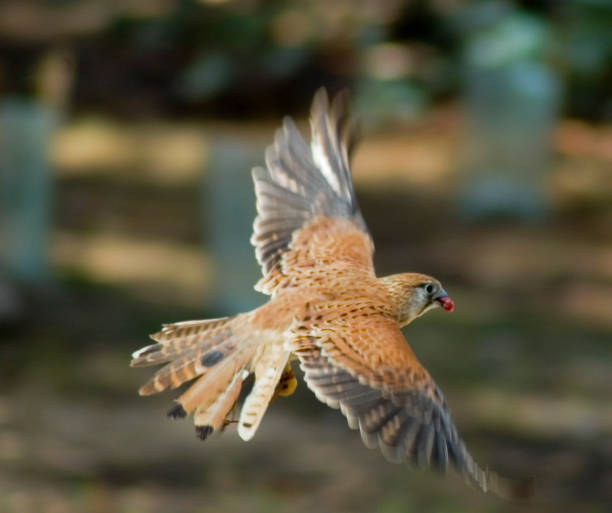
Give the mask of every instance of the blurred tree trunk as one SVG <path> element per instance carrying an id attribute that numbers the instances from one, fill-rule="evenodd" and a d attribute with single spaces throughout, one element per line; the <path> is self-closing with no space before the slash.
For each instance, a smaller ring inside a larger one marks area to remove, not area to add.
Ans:
<path id="1" fill-rule="evenodd" d="M 50 165 L 48 155 L 49 144 L 57 119 L 57 112 L 31 99 L 9 98 L 0 103 L 0 260 L 3 271 L 11 280 L 16 279 L 21 281 L 36 282 L 47 276 L 47 266 L 46 251 L 50 227 L 51 187 Z"/>
<path id="2" fill-rule="evenodd" d="M 464 212 L 473 217 L 494 216 L 536 218 L 543 216 L 549 209 L 549 199 L 546 184 L 547 173 L 550 166 L 552 137 L 560 106 L 560 81 L 545 59 L 548 35 L 544 27 L 539 21 L 519 13 L 515 13 L 479 28 L 468 38 L 465 54 L 464 100 L 467 116 L 466 186 L 463 191 L 462 204 Z"/>
<path id="3" fill-rule="evenodd" d="M 210 158 L 203 196 L 206 224 L 206 239 L 213 254 L 214 268 L 213 285 L 214 309 L 224 315 L 250 310 L 263 302 L 263 296 L 254 291 L 253 286 L 260 276 L 252 247 L 249 242 L 255 211 L 255 201 L 250 171 L 253 166 L 261 161 L 264 149 L 242 139 L 216 135 L 211 143 Z"/>
<path id="4" fill-rule="evenodd" d="M 72 77 L 72 68 L 65 52 L 53 49 L 43 56 L 32 76 L 35 80 L 36 95 L 10 96 L 0 101 L 0 284 L 6 292 L 17 283 L 39 284 L 48 278 L 47 249 L 51 225 L 52 179 L 49 153 L 51 140 L 66 105 Z M 20 303 L 17 292 L 2 295 L 5 301 L 0 300 L 0 316 L 13 316 L 17 314 L 15 304 Z"/>

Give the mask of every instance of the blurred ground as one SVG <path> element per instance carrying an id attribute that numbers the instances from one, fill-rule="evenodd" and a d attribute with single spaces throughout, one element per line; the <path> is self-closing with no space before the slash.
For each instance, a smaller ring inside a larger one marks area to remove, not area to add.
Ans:
<path id="1" fill-rule="evenodd" d="M 50 252 L 58 279 L 42 292 L 23 293 L 23 316 L 2 329 L 0 386 L 0 512 L 271 512 L 530 511 L 535 512 L 608 511 L 612 500 L 612 354 L 612 135 L 609 130 L 571 121 L 561 122 L 555 134 L 555 164 L 549 178 L 555 213 L 537 225 L 502 221 L 474 224 L 458 217 L 454 206 L 462 128 L 455 108 L 439 109 L 421 123 L 368 137 L 356 154 L 355 177 L 362 210 L 377 245 L 376 263 L 379 274 L 415 269 L 440 277 L 458 305 L 453 316 L 435 312 L 410 326 L 405 335 L 447 395 L 459 427 L 478 460 L 505 475 L 535 477 L 536 497 L 528 504 L 504 503 L 466 488 L 455 476 L 443 482 L 439 477 L 386 463 L 378 452 L 366 450 L 339 413 L 318 404 L 302 384 L 295 397 L 275 401 L 254 440 L 245 445 L 232 430 L 203 444 L 195 438 L 191 421 L 171 423 L 163 416 L 174 396 L 139 399 L 135 391 L 150 371 L 128 369 L 129 356 L 161 322 L 213 315 L 201 305 L 213 299 L 210 286 L 214 268 L 206 244 L 201 246 L 202 220 L 198 202 L 202 188 L 201 163 L 207 156 L 212 136 L 222 133 L 241 144 L 264 145 L 271 139 L 274 125 L 114 123 L 105 119 L 80 119 L 65 126 L 52 147 L 56 171 L 56 220 Z"/>

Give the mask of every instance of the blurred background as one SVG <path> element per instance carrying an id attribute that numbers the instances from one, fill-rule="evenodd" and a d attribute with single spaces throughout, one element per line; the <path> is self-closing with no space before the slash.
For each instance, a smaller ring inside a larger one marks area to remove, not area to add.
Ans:
<path id="1" fill-rule="evenodd" d="M 608 0 L 463 1 L 459 0 L 293 1 L 227 0 L 4 0 L 0 5 L 0 512 L 360 512 L 609 511 L 612 495 L 612 7 Z M 151 370 L 128 368 L 130 356 L 164 322 L 229 314 L 259 305 L 266 299 L 251 290 L 259 274 L 248 240 L 255 207 L 249 168 L 259 163 L 283 115 L 292 114 L 306 133 L 309 103 L 322 84 L 332 93 L 348 86 L 365 136 L 354 158 L 354 177 L 361 208 L 377 245 L 376 266 L 379 274 L 416 270 L 440 277 L 457 304 L 455 314 L 432 313 L 409 327 L 405 335 L 446 394 L 461 432 L 478 461 L 508 476 L 534 476 L 537 492 L 531 504 L 509 504 L 466 488 L 454 474 L 446 478 L 386 463 L 378 451 L 367 451 L 339 413 L 318 403 L 302 383 L 293 397 L 274 401 L 253 442 L 242 443 L 232 428 L 203 444 L 195 438 L 191 421 L 171 422 L 164 417 L 176 394 L 139 398 L 136 392 Z"/>

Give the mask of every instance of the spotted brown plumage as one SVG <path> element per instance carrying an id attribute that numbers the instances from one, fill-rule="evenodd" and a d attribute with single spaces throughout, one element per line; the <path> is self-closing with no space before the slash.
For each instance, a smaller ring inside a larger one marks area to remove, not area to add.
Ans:
<path id="1" fill-rule="evenodd" d="M 442 393 L 410 348 L 399 329 L 438 305 L 451 312 L 454 304 L 438 280 L 424 274 L 406 273 L 377 278 L 373 263 L 374 246 L 358 206 L 348 164 L 356 140 L 354 128 L 347 114 L 346 95 L 337 96 L 330 106 L 324 89 L 315 94 L 311 114 L 311 145 L 307 145 L 290 118 L 286 118 L 265 155 L 266 166 L 253 168 L 257 213 L 251 240 L 263 274 L 255 288 L 271 297 L 267 303 L 250 312 L 219 319 L 183 322 L 167 325 L 152 337 L 156 343 L 133 353 L 132 366 L 165 364 L 140 390 L 141 395 L 153 394 L 195 380 L 177 400 L 177 404 L 167 415 L 177 419 L 193 413 L 198 436 L 203 439 L 227 426 L 245 380 L 253 374 L 254 384 L 239 413 L 238 435 L 246 441 L 253 437 L 273 397 L 291 395 L 297 383 L 290 362 L 298 360 L 308 387 L 327 405 L 341 410 L 351 428 L 359 430 L 366 447 L 379 447 L 386 458 L 393 462 L 407 461 L 445 471 L 451 464 L 468 482 L 483 490 L 510 496 L 516 491 L 511 483 L 479 467 L 459 436 Z"/>

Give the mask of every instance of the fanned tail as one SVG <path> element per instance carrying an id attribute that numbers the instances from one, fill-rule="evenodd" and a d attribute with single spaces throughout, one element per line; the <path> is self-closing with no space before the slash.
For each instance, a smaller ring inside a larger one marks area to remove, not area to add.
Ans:
<path id="1" fill-rule="evenodd" d="M 157 343 L 133 352 L 131 366 L 136 367 L 156 365 L 165 363 L 139 391 L 139 395 L 151 395 L 169 388 L 176 388 L 189 381 L 197 379 L 178 399 L 176 406 L 167 413 L 170 418 L 182 418 L 191 413 L 195 413 L 194 418 L 198 435 L 205 439 L 212 431 L 220 429 L 237 400 L 244 380 L 249 374 L 252 361 L 257 345 L 248 328 L 251 319 L 249 313 L 230 317 L 206 320 L 188 321 L 165 325 L 161 331 L 150 336 Z"/>
<path id="2" fill-rule="evenodd" d="M 159 343 L 141 349 L 133 354 L 132 366 L 146 366 L 169 362 L 155 373 L 153 377 L 139 389 L 139 395 L 149 395 L 158 393 L 168 388 L 176 388 L 186 382 L 206 373 L 218 363 L 234 353 L 240 344 L 237 338 L 236 328 L 242 319 L 237 317 L 198 321 L 188 321 L 167 325 L 158 333 L 150 336 Z"/>
<path id="3" fill-rule="evenodd" d="M 240 417 L 239 434 L 245 440 L 251 439 L 257 429 L 269 403 L 275 395 L 290 395 L 296 387 L 295 378 L 288 363 L 289 353 L 283 347 L 282 340 L 267 332 L 254 329 L 252 324 L 254 312 L 231 317 L 198 321 L 189 321 L 166 325 L 161 331 L 151 336 L 157 343 L 134 352 L 131 365 L 135 367 L 155 365 L 165 363 L 139 391 L 140 395 L 149 395 L 176 388 L 189 381 L 195 380 L 177 400 L 175 406 L 167 413 L 170 418 L 183 418 L 193 413 L 196 432 L 201 439 L 206 439 L 210 434 L 223 428 L 240 395 L 243 383 L 252 372 L 256 375 L 253 388 L 247 397 Z"/>

